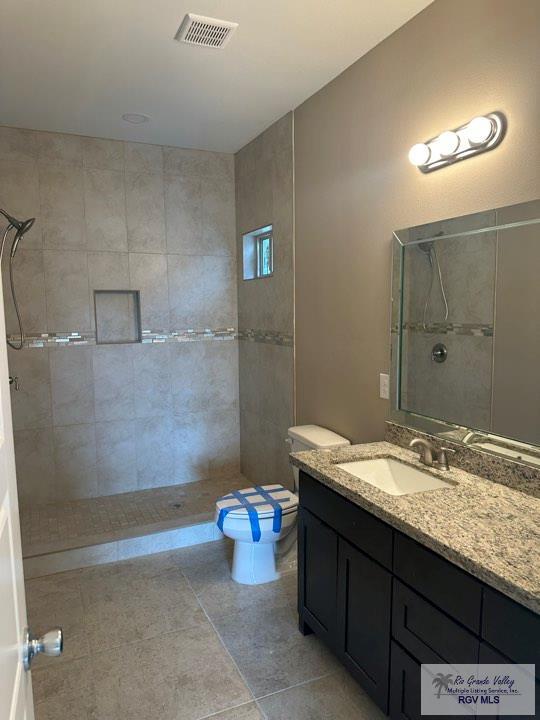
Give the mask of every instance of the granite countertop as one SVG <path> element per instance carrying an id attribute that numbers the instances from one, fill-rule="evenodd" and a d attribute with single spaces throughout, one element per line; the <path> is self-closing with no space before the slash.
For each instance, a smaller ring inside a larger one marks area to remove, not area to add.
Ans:
<path id="1" fill-rule="evenodd" d="M 387 442 L 378 442 L 341 448 L 333 451 L 323 450 L 306 451 L 290 454 L 292 464 L 343 496 L 501 592 L 535 612 L 540 614 L 540 500 L 517 490 L 485 479 L 456 468 L 443 471 L 421 465 L 418 460 L 418 454 Z M 390 495 L 336 467 L 336 463 L 392 457 L 454 484 L 446 488 L 399 496 Z"/>

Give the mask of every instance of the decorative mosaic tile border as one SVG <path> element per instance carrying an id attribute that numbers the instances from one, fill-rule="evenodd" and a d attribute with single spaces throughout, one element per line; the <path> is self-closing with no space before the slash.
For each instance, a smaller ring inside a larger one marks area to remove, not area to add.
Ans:
<path id="1" fill-rule="evenodd" d="M 235 328 L 219 328 L 198 330 L 188 329 L 184 331 L 172 331 L 167 333 L 159 331 L 143 330 L 141 342 L 143 344 L 174 342 L 190 342 L 206 340 L 215 340 L 236 339 L 238 336 Z M 24 348 L 32 348 L 57 347 L 79 345 L 96 345 L 96 337 L 95 332 L 76 331 L 67 333 L 44 333 L 25 336 Z M 12 335 L 7 338 L 14 343 L 19 341 L 19 335 Z M 137 343 L 117 343 L 121 344 L 139 344 Z"/>
<path id="2" fill-rule="evenodd" d="M 247 341 L 293 347 L 294 342 L 293 335 L 279 332 L 255 329 L 238 330 L 238 339 Z"/>
<path id="3" fill-rule="evenodd" d="M 413 332 L 419 332 L 429 334 L 448 334 L 455 335 L 478 336 L 492 337 L 494 330 L 493 325 L 473 323 L 448 323 L 444 322 L 436 323 L 429 323 L 425 325 L 421 322 L 415 322 L 413 323 L 404 323 L 403 329 Z M 395 324 L 392 328 L 392 332 L 396 334 L 399 332 L 399 327 Z"/>

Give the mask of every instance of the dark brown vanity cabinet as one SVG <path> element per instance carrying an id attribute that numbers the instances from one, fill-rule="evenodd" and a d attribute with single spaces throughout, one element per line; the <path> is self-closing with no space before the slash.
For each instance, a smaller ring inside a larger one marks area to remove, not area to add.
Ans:
<path id="1" fill-rule="evenodd" d="M 540 617 L 490 588 L 459 568 L 305 474 L 300 473 L 299 553 L 299 592 L 298 603 L 300 630 L 304 633 L 314 632 L 327 644 L 382 710 L 396 720 L 430 720 L 420 714 L 420 667 L 422 663 L 450 663 L 505 662 L 534 663 L 540 672 Z"/>
<path id="2" fill-rule="evenodd" d="M 330 646 L 334 648 L 337 632 L 337 598 L 338 536 L 330 527 L 309 512 L 303 510 L 299 522 L 298 550 L 303 559 L 303 581 L 299 589 L 299 603 L 302 609 L 300 614 L 301 622 L 307 624 L 309 629 L 315 632 Z"/>
<path id="3" fill-rule="evenodd" d="M 339 543 L 337 601 L 338 641 L 338 650 L 344 664 L 382 709 L 386 709 L 388 689 L 390 619 L 391 615 L 391 573 L 379 565 L 367 555 L 340 538 Z"/>

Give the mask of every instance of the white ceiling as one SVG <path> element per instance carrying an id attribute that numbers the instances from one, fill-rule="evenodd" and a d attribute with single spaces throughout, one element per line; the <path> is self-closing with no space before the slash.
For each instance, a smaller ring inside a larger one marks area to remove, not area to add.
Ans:
<path id="1" fill-rule="evenodd" d="M 293 109 L 430 3 L 430 0 L 282 0 L 110 0 L 1 0 L 0 21 L 0 124 L 55 131 L 232 152 L 240 148 L 286 112 Z M 240 23 L 229 44 L 222 50 L 199 48 L 172 40 L 187 11 Z M 129 112 L 151 115 L 151 122 L 137 126 L 127 125 L 120 117 Z"/>

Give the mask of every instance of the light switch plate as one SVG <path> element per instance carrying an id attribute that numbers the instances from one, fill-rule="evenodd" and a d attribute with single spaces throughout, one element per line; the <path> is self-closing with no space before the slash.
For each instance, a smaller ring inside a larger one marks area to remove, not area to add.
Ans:
<path id="1" fill-rule="evenodd" d="M 380 381 L 380 398 L 385 399 L 389 399 L 389 374 L 381 373 L 379 377 Z"/>

